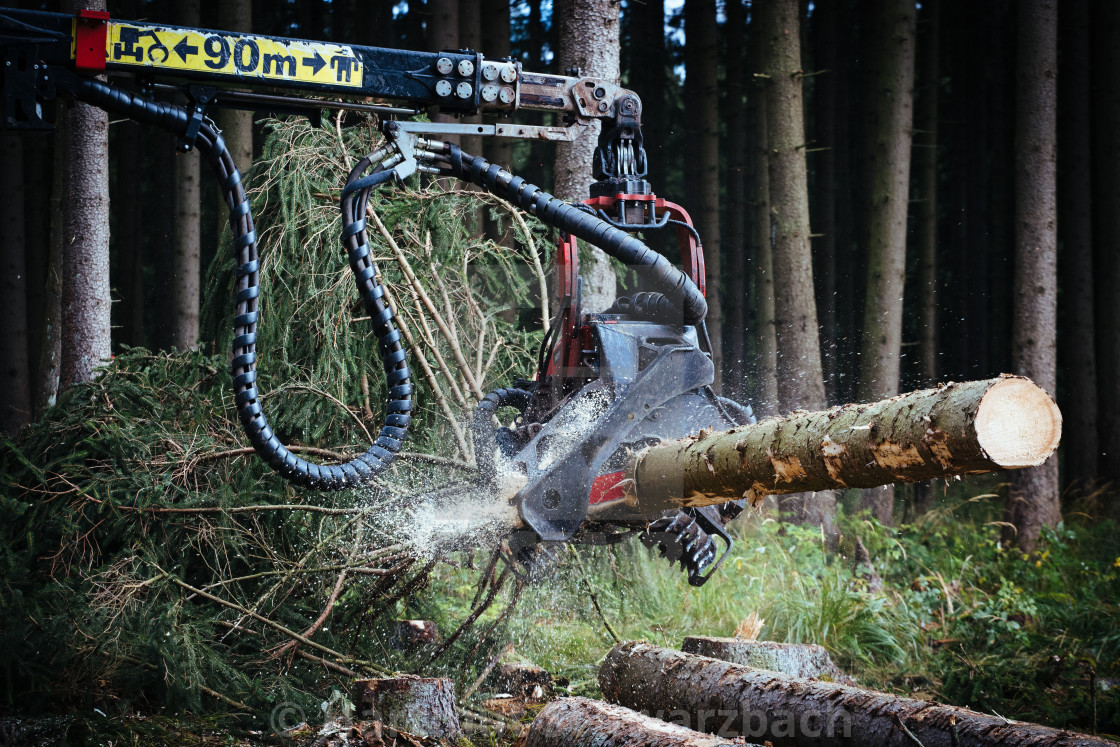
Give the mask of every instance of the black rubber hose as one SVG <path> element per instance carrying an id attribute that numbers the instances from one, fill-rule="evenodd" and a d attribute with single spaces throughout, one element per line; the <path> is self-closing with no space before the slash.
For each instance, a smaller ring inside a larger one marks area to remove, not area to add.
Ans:
<path id="1" fill-rule="evenodd" d="M 502 388 L 491 392 L 478 403 L 472 419 L 471 427 L 475 448 L 475 457 L 479 475 L 486 479 L 493 479 L 495 475 L 494 453 L 497 449 L 496 433 L 491 418 L 501 407 L 513 407 L 523 412 L 530 402 L 532 395 L 529 391 L 517 388 Z"/>
<path id="2" fill-rule="evenodd" d="M 365 158 L 351 174 L 341 202 L 344 226 L 342 236 L 360 295 L 374 325 L 389 387 L 384 424 L 375 442 L 366 453 L 342 465 L 317 465 L 297 457 L 278 440 L 261 409 L 256 382 L 256 330 L 259 319 L 259 262 L 256 237 L 248 200 L 238 171 L 220 135 L 204 122 L 199 129 L 196 145 L 219 180 L 230 214 L 237 265 L 236 309 L 231 367 L 239 416 L 252 445 L 270 466 L 296 485 L 318 490 L 340 490 L 365 483 L 388 466 L 400 449 L 410 424 L 413 388 L 393 310 L 387 304 L 369 252 L 364 219 L 354 220 L 354 214 L 362 215 L 371 190 L 393 178 L 392 172 L 381 171 L 362 179 L 361 174 L 371 163 Z M 64 85 L 79 98 L 98 107 L 181 135 L 187 130 L 188 114 L 182 107 L 146 99 L 95 80 L 66 75 Z"/>
<path id="3" fill-rule="evenodd" d="M 559 199 L 483 158 L 463 153 L 458 146 L 451 145 L 445 158 L 452 175 L 475 184 L 518 206 L 547 223 L 588 242 L 629 266 L 653 288 L 664 295 L 681 312 L 685 325 L 701 324 L 707 314 L 707 304 L 703 295 L 692 280 L 662 255 L 645 245 L 642 241 L 573 205 Z"/>

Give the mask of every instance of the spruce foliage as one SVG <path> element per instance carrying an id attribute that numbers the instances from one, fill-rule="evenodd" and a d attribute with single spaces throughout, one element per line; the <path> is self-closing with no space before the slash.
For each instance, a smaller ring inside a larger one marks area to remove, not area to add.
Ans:
<path id="1" fill-rule="evenodd" d="M 391 625 L 408 593 L 424 584 L 435 560 L 420 557 L 407 545 L 408 519 L 388 520 L 418 488 L 471 476 L 474 464 L 465 421 L 476 393 L 532 373 L 541 321 L 522 327 L 520 309 L 537 307 L 543 283 L 535 247 L 545 246 L 543 230 L 491 199 L 492 217 L 519 240 L 515 251 L 478 237 L 473 226 L 481 196 L 414 179 L 402 190 L 386 190 L 373 204 L 370 238 L 385 283 L 410 337 L 418 407 L 407 457 L 380 477 L 377 490 L 301 495 L 256 459 L 240 431 L 224 352 L 157 353 L 131 348 L 109 363 L 94 382 L 71 387 L 42 419 L 0 446 L 0 561 L 0 644 L 6 652 L 0 698 L 25 707 L 91 705 L 117 712 L 140 706 L 267 713 L 274 702 L 300 703 L 312 713 L 324 693 L 356 675 L 421 664 L 387 656 Z M 348 165 L 379 144 L 374 121 L 320 129 L 294 119 L 269 122 L 265 156 L 254 169 L 253 204 L 261 230 L 262 286 L 259 372 L 264 405 L 281 439 L 314 460 L 345 459 L 364 449 L 380 422 L 378 399 L 384 385 L 374 337 L 362 314 L 339 242 L 337 199 Z M 208 271 L 203 333 L 218 352 L 229 349 L 233 261 L 226 250 Z M 467 634 L 458 646 L 472 648 L 479 641 Z"/>

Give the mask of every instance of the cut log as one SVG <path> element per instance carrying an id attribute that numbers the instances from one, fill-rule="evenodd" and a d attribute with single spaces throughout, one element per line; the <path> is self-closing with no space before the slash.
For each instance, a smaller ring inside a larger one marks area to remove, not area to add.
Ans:
<path id="1" fill-rule="evenodd" d="M 452 680 L 443 678 L 423 678 L 411 675 L 401 675 L 393 678 L 357 680 L 354 684 L 354 700 L 361 718 L 378 721 L 390 727 L 415 735 L 445 740 L 457 740 L 461 732 Z"/>
<path id="2" fill-rule="evenodd" d="M 720 747 L 744 744 L 730 739 L 715 737 L 660 720 L 619 706 L 579 697 L 558 699 L 546 707 L 536 716 L 529 729 L 522 747 Z"/>
<path id="3" fill-rule="evenodd" d="M 607 656 L 599 671 L 599 684 L 606 700 L 635 710 L 680 712 L 686 714 L 697 729 L 770 742 L 776 747 L 839 747 L 856 744 L 883 747 L 986 747 L 999 744 L 1036 747 L 1053 747 L 1114 745 L 1107 740 L 984 714 L 965 709 L 776 673 L 642 643 L 628 642 L 617 645 Z"/>
<path id="4" fill-rule="evenodd" d="M 815 644 L 797 644 L 703 636 L 689 636 L 684 639 L 682 651 L 756 668 L 795 676 L 853 685 L 854 681 L 837 666 L 823 647 Z"/>
<path id="5" fill-rule="evenodd" d="M 1054 453 L 1061 435 L 1061 413 L 1051 397 L 1027 378 L 1005 375 L 990 380 L 948 384 L 868 404 L 851 404 L 821 412 L 802 412 L 720 432 L 710 432 L 653 446 L 637 454 L 630 468 L 630 501 L 646 513 L 675 506 L 705 506 L 745 497 L 756 503 L 768 495 L 879 486 L 893 483 L 1038 466 Z"/>

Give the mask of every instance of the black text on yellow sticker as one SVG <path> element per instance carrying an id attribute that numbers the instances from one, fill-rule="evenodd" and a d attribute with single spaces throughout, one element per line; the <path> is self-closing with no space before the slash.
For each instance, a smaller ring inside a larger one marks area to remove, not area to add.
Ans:
<path id="1" fill-rule="evenodd" d="M 108 37 L 107 59 L 111 63 L 171 70 L 192 71 L 269 80 L 294 81 L 360 88 L 363 81 L 362 65 L 349 46 L 207 32 L 183 28 L 139 25 L 111 22 Z"/>

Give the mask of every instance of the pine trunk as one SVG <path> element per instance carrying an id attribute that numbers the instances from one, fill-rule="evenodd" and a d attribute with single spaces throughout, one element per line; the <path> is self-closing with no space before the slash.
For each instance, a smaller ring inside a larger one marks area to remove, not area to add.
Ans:
<path id="1" fill-rule="evenodd" d="M 1072 0 L 1065 4 L 1061 15 L 1059 112 L 1058 224 L 1062 256 L 1059 265 L 1063 289 L 1059 309 L 1061 362 L 1064 385 L 1060 390 L 1063 412 L 1069 425 L 1064 449 L 1065 469 L 1064 483 L 1086 488 L 1096 480 L 1098 455 L 1097 380 L 1093 294 L 1091 160 L 1090 156 L 1089 19 L 1088 0 Z"/>
<path id="2" fill-rule="evenodd" d="M 777 387 L 777 347 L 776 334 L 770 201 L 766 98 L 761 84 L 751 85 L 748 93 L 747 120 L 747 203 L 750 219 L 747 226 L 748 252 L 750 260 L 751 305 L 754 322 L 751 332 L 755 341 L 755 354 L 753 358 L 754 385 L 752 406 L 759 417 L 768 417 L 778 414 L 780 408 Z M 751 75 L 761 70 L 761 54 L 752 53 Z M 757 32 L 752 30 L 752 38 L 757 38 Z"/>
<path id="3" fill-rule="evenodd" d="M 253 161 L 253 112 L 230 110 L 219 110 L 218 115 L 218 123 L 222 130 L 223 137 L 234 163 L 244 176 L 247 173 Z M 232 32 L 252 32 L 252 0 L 223 0 L 219 5 L 219 28 Z"/>
<path id="4" fill-rule="evenodd" d="M 916 22 L 916 11 L 913 3 L 883 3 L 880 25 L 884 33 L 878 67 L 876 157 L 873 164 L 867 282 L 860 356 L 859 397 L 861 401 L 880 400 L 895 395 L 899 388 L 906 259 L 906 241 L 911 149 L 913 133 L 913 96 Z M 863 492 L 863 505 L 883 525 L 893 525 L 894 490 L 891 485 Z"/>
<path id="5" fill-rule="evenodd" d="M 836 385 L 838 342 L 837 337 L 836 259 L 837 239 L 836 201 L 836 154 L 838 144 L 836 138 L 838 64 L 837 49 L 838 2 L 822 3 L 814 14 L 812 32 L 814 43 L 814 69 L 817 73 L 814 82 L 814 138 L 815 186 L 811 217 L 814 239 L 814 276 L 816 280 L 817 306 L 821 328 L 822 372 L 829 401 L 836 401 Z"/>
<path id="6" fill-rule="evenodd" d="M 23 175 L 23 142 L 16 134 L 0 135 L 0 156 L 4 165 L 4 172 L 0 179 L 0 232 L 4 236 L 0 252 L 0 317 L 4 320 L 0 332 L 0 433 L 13 434 L 32 417 L 27 317 L 26 232 Z"/>
<path id="7" fill-rule="evenodd" d="M 557 0 L 554 19 L 559 31 L 558 61 L 560 71 L 578 67 L 582 74 L 618 82 L 620 75 L 620 49 L 619 6 L 610 0 Z M 563 200 L 581 201 L 589 197 L 589 188 L 592 181 L 592 160 L 600 127 L 596 124 L 594 134 L 575 142 L 557 144 L 554 165 L 554 193 Z M 580 269 L 583 280 L 582 310 L 592 312 L 604 310 L 612 304 L 617 294 L 617 282 L 610 260 L 599 249 L 591 247 L 592 262 Z"/>
<path id="8" fill-rule="evenodd" d="M 724 392 L 735 399 L 742 399 L 745 392 L 746 276 L 746 240 L 745 159 L 746 141 L 744 85 L 744 44 L 746 16 L 741 0 L 728 0 L 726 7 L 727 19 L 725 25 L 727 120 L 730 124 L 727 129 L 727 237 L 722 243 L 723 253 L 727 258 L 728 280 L 724 338 L 726 342 Z"/>
<path id="9" fill-rule="evenodd" d="M 525 747 L 732 747 L 733 743 L 730 739 L 715 737 L 672 724 L 619 706 L 579 697 L 557 699 L 541 710 L 532 723 L 523 742 L 518 742 Z"/>
<path id="10" fill-rule="evenodd" d="M 781 747 L 842 747 L 853 744 L 883 747 L 985 747 L 1005 744 L 1036 747 L 1092 746 L 1114 744 L 1107 740 L 1002 718 L 966 709 L 776 673 L 631 641 L 617 645 L 606 657 L 599 671 L 600 688 L 608 701 L 639 711 L 679 714 L 690 726 L 727 736 L 739 735 Z"/>
<path id="11" fill-rule="evenodd" d="M 914 136 L 914 165 L 918 204 L 916 208 L 916 239 L 919 265 L 918 284 L 918 312 L 920 375 L 923 385 L 937 384 L 937 287 L 937 181 L 939 68 L 938 53 L 940 18 L 940 0 L 923 3 L 921 22 L 922 28 L 918 36 L 918 76 L 920 87 L 916 104 L 917 131 Z"/>
<path id="12" fill-rule="evenodd" d="M 647 511 L 663 507 L 711 505 L 746 496 L 753 504 L 770 495 L 849 488 L 862 488 L 1041 465 L 1056 449 L 1061 435 L 1061 414 L 1048 393 L 1024 377 L 1006 375 L 991 380 L 949 384 L 940 388 L 917 391 L 872 404 L 850 404 L 821 412 L 804 412 L 719 432 L 703 431 L 697 435 L 649 447 L 636 456 L 630 470 L 635 503 Z"/>
<path id="13" fill-rule="evenodd" d="M 1013 342 L 1014 371 L 1031 378 L 1052 395 L 1056 392 L 1057 239 L 1056 230 L 1056 125 L 1057 15 L 1056 0 L 1024 0 L 1018 7 L 1018 56 L 1015 147 L 1016 151 L 1015 189 L 1016 223 L 1015 292 Z M 1016 529 L 1015 539 L 1024 552 L 1033 550 L 1042 526 L 1056 526 L 1061 519 L 1057 459 L 1044 465 L 1012 476 L 1007 517 Z"/>
<path id="14" fill-rule="evenodd" d="M 60 388 L 64 389 L 75 383 L 93 380 L 95 369 L 111 356 L 111 309 L 109 235 L 108 117 L 105 112 L 82 103 L 76 103 L 61 116 L 65 124 L 61 199 L 63 214 L 61 332 Z M 63 7 L 65 12 L 76 13 L 85 8 L 105 10 L 104 0 L 68 0 Z"/>
<path id="15" fill-rule="evenodd" d="M 1120 483 L 1120 377 L 1114 374 L 1120 367 L 1120 306 L 1115 301 L 1116 290 L 1120 285 L 1120 182 L 1116 177 L 1120 170 L 1120 84 L 1120 46 L 1116 41 L 1120 34 L 1120 4 L 1109 0 L 1099 0 L 1091 7 L 1092 45 L 1093 189 L 1094 205 L 1100 207 L 1093 212 L 1094 273 L 1096 354 L 1098 369 L 1109 374 L 1098 377 L 1099 423 L 1099 474 L 1104 479 Z"/>
<path id="16" fill-rule="evenodd" d="M 715 375 L 714 387 L 719 391 L 722 383 L 722 298 L 720 215 L 719 91 L 718 70 L 719 43 L 715 0 L 685 0 L 684 16 L 687 38 L 685 57 L 687 74 L 685 82 L 685 101 L 689 114 L 686 120 L 687 137 L 695 152 L 686 170 L 687 191 L 693 208 L 692 217 L 703 242 L 706 268 L 708 312 L 706 321 L 711 343 Z"/>
<path id="17" fill-rule="evenodd" d="M 172 249 L 171 320 L 171 344 L 181 351 L 197 346 L 199 337 L 201 247 L 201 183 L 200 160 L 197 150 L 178 154 L 175 159 L 174 178 L 174 223 Z M 200 0 L 179 0 L 176 12 L 176 23 L 187 26 L 200 26 Z"/>
<path id="18" fill-rule="evenodd" d="M 808 197 L 798 5 L 797 0 L 776 0 L 757 8 L 759 28 L 758 43 L 763 46 L 769 165 L 769 197 L 772 220 L 777 386 L 780 412 L 802 409 L 821 409 L 825 404 L 809 234 Z M 835 497 L 831 492 L 789 498 L 783 505 L 794 521 L 822 527 L 827 536 L 834 537 Z"/>

